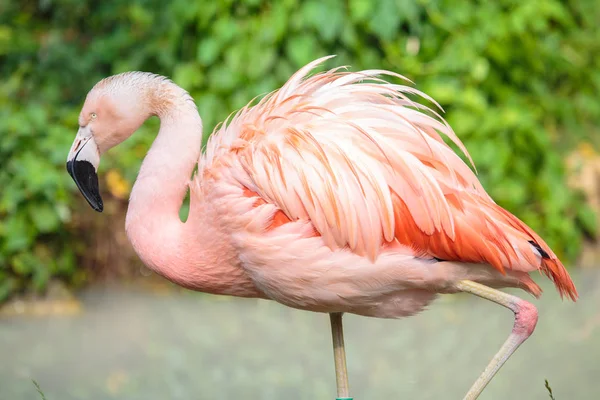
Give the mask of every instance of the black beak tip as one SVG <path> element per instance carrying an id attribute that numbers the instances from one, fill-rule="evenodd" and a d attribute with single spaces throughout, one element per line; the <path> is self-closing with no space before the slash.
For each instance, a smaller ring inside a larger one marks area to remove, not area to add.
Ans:
<path id="1" fill-rule="evenodd" d="M 80 191 L 89 204 L 96 212 L 103 212 L 103 202 L 99 192 L 98 178 L 94 167 L 89 161 L 71 160 L 66 163 L 66 168 L 69 174 L 75 182 Z"/>
<path id="2" fill-rule="evenodd" d="M 101 198 L 98 198 L 98 202 L 97 202 L 96 206 L 95 206 L 90 203 L 90 204 L 95 211 L 102 213 L 103 211 L 103 202 Z"/>

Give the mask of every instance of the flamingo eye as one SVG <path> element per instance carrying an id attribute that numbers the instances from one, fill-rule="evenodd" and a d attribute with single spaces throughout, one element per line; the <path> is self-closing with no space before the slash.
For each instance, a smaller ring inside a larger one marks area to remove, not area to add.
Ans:
<path id="1" fill-rule="evenodd" d="M 94 112 L 93 111 L 90 115 L 90 116 L 92 120 L 97 118 L 97 114 Z"/>

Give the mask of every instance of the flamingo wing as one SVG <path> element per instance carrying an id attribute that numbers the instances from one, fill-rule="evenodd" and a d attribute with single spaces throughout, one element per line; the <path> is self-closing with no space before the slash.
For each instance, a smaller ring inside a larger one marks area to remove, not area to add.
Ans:
<path id="1" fill-rule="evenodd" d="M 300 70 L 279 90 L 272 93 L 253 106 L 247 106 L 214 134 L 208 144 L 205 163 L 210 163 L 225 152 L 235 154 L 239 172 L 237 179 L 262 201 L 276 205 L 287 221 L 310 220 L 316 231 L 330 248 L 348 248 L 373 260 L 388 246 L 398 244 L 411 247 L 417 256 L 453 261 L 488 263 L 502 272 L 507 268 L 528 272 L 539 269 L 553 280 L 561 294 L 576 298 L 576 290 L 564 267 L 544 241 L 520 220 L 496 204 L 485 191 L 469 166 L 443 141 L 442 134 L 451 140 L 472 161 L 465 147 L 444 119 L 431 109 L 412 100 L 409 95 L 422 97 L 437 105 L 433 99 L 409 86 L 389 83 L 382 76 L 406 79 L 390 71 L 376 70 L 347 72 L 339 68 L 310 76 L 306 76 L 328 57 L 312 62 Z"/>

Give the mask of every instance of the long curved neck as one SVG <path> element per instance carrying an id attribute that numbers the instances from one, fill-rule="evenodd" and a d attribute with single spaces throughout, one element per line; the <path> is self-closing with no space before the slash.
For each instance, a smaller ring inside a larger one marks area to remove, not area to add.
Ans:
<path id="1" fill-rule="evenodd" d="M 151 113 L 158 115 L 161 120 L 160 130 L 141 166 L 139 174 L 132 190 L 126 221 L 126 231 L 135 251 L 147 266 L 171 281 L 187 288 L 217 294 L 226 294 L 245 297 L 264 297 L 239 265 L 236 253 L 218 222 L 218 216 L 208 211 L 209 207 L 201 201 L 192 202 L 188 221 L 184 224 L 179 217 L 179 211 L 188 188 L 192 173 L 199 160 L 202 137 L 202 123 L 192 98 L 182 89 L 170 82 L 158 82 L 154 95 L 150 95 L 150 103 L 155 107 Z"/>
<path id="2" fill-rule="evenodd" d="M 152 113 L 158 116 L 161 121 L 160 130 L 141 166 L 137 179 L 132 189 L 126 221 L 126 230 L 133 247 L 145 264 L 156 271 L 174 265 L 183 260 L 179 250 L 181 245 L 184 225 L 179 218 L 179 212 L 188 188 L 191 176 L 199 158 L 202 138 L 202 122 L 192 98 L 182 89 L 169 81 L 157 82 L 156 87 L 148 88 Z"/>

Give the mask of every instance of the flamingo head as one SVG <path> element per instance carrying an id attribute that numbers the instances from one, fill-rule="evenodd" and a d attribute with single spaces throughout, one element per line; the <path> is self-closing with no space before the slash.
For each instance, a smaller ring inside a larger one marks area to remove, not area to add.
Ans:
<path id="1" fill-rule="evenodd" d="M 136 131 L 153 113 L 147 90 L 149 82 L 155 79 L 156 75 L 140 72 L 128 72 L 104 79 L 95 85 L 88 94 L 79 117 L 79 128 L 76 136 L 67 158 L 66 168 L 82 194 L 94 210 L 102 213 L 103 203 L 99 189 L 97 172 L 101 154 L 124 141 Z"/>

